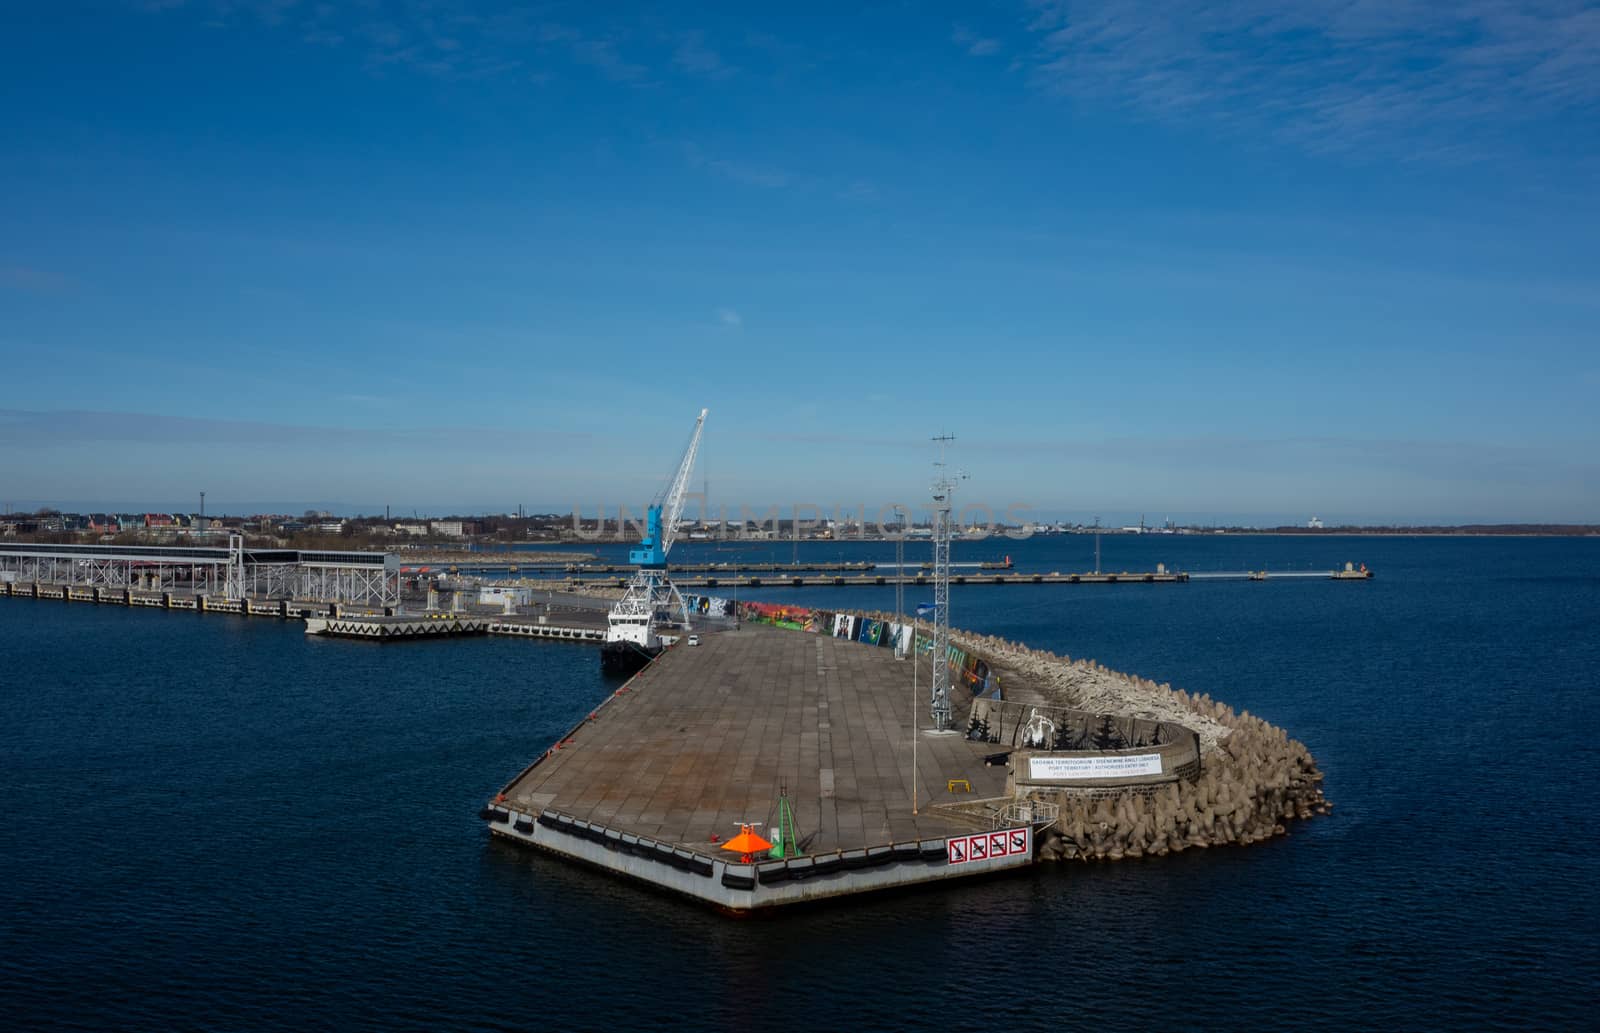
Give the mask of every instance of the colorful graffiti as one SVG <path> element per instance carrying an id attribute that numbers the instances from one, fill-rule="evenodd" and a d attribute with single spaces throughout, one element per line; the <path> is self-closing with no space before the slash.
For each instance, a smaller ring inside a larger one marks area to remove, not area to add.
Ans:
<path id="1" fill-rule="evenodd" d="M 732 609 L 730 601 L 726 598 L 698 595 L 685 595 L 684 600 L 691 614 L 706 616 L 726 616 L 730 614 Z"/>
<path id="2" fill-rule="evenodd" d="M 999 679 L 984 660 L 951 644 L 948 650 L 946 659 L 949 666 L 953 686 L 963 687 L 974 697 L 1000 698 Z M 934 643 L 931 636 L 918 632 L 915 637 L 915 647 L 919 655 L 931 656 L 934 650 Z"/>
<path id="3" fill-rule="evenodd" d="M 816 631 L 818 624 L 816 611 L 790 605 L 754 603 L 747 603 L 740 606 L 742 619 L 749 622 L 764 623 L 793 630 Z"/>

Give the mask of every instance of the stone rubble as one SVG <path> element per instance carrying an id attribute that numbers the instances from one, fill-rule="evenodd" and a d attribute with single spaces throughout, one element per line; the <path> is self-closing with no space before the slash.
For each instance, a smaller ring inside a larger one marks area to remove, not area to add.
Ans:
<path id="1" fill-rule="evenodd" d="M 1058 804 L 1058 821 L 1039 835 L 1041 860 L 1120 860 L 1220 845 L 1256 843 L 1286 832 L 1286 823 L 1329 813 L 1333 805 L 1323 796 L 1323 776 L 1306 746 L 1269 722 L 1201 694 L 1197 695 L 1109 669 L 1088 658 L 1076 660 L 995 637 L 952 629 L 952 643 L 984 659 L 998 675 L 1006 699 L 1048 703 L 1101 714 L 1128 715 L 1183 724 L 1201 736 L 1202 772 L 1193 781 L 1181 780 L 1151 789 L 1063 789 L 1032 793 L 1035 798 Z M 881 620 L 893 615 L 870 614 Z"/>

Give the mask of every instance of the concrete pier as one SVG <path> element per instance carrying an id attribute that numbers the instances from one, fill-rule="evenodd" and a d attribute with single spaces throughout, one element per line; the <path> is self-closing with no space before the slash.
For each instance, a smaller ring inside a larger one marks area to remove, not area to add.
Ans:
<path id="1" fill-rule="evenodd" d="M 1309 579 L 1340 581 L 1366 581 L 1373 577 L 1369 570 L 1291 571 L 1243 571 L 1194 573 L 1159 569 L 1155 571 L 1087 572 L 994 572 L 952 573 L 951 585 L 972 586 L 1185 584 L 1192 581 Z M 674 577 L 673 582 L 681 588 L 706 589 L 734 589 L 836 587 L 872 587 L 897 585 L 932 586 L 933 575 L 920 573 L 802 574 L 764 574 L 720 572 L 712 574 L 691 574 Z M 611 588 L 625 587 L 628 578 L 587 575 L 567 575 L 563 581 L 574 590 L 598 586 Z"/>
<path id="2" fill-rule="evenodd" d="M 738 912 L 879 889 L 954 879 L 1034 863 L 1032 824 L 1007 807 L 1005 767 L 985 765 L 993 747 L 953 734 L 920 734 L 912 761 L 913 668 L 889 651 L 835 638 L 749 625 L 741 630 L 701 633 L 699 646 L 676 645 L 620 689 L 497 794 L 481 813 L 494 834 Z M 754 858 L 749 864 L 719 846 L 749 821 L 769 836 L 785 786 L 798 823 L 800 855 Z M 925 721 L 926 684 L 917 692 L 915 713 Z"/>
<path id="3" fill-rule="evenodd" d="M 733 911 L 749 911 L 885 888 L 928 884 L 1050 860 L 1122 860 L 1263 840 L 1284 834 L 1286 822 L 1329 812 L 1319 769 L 1305 746 L 1259 718 L 1145 679 L 983 635 L 957 632 L 951 657 L 982 689 L 958 690 L 956 734 L 911 733 L 912 715 L 925 722 L 927 682 L 912 691 L 911 666 L 888 647 L 825 633 L 841 614 L 790 610 L 787 627 L 752 623 L 740 631 L 701 632 L 699 646 L 676 645 L 589 714 L 492 799 L 480 813 L 493 834 Z M 799 820 L 799 855 L 732 857 L 720 846 L 746 822 L 770 829 L 785 787 Z M 888 623 L 887 614 L 857 618 Z"/>

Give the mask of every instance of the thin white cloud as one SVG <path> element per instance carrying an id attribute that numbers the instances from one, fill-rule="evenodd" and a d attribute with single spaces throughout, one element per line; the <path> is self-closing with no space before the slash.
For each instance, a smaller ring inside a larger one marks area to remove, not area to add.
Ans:
<path id="1" fill-rule="evenodd" d="M 784 188 L 794 183 L 796 177 L 786 170 L 756 163 L 710 155 L 693 143 L 683 145 L 684 158 L 690 166 L 745 185 L 773 189 Z"/>
<path id="2" fill-rule="evenodd" d="M 544 437 L 556 437 L 572 443 L 593 441 L 591 434 L 556 428 L 511 430 L 466 426 L 445 426 L 385 428 L 281 423 L 240 419 L 219 419 L 146 413 L 91 410 L 31 410 L 0 408 L 0 444 L 38 447 L 114 441 L 144 445 L 250 445 L 268 450 L 283 445 L 320 441 L 383 447 L 468 445 L 491 434 L 499 442 L 533 443 Z M 367 396 L 343 395 L 337 401 L 379 403 L 384 399 Z"/>
<path id="3" fill-rule="evenodd" d="M 716 316 L 719 323 L 724 326 L 728 327 L 737 328 L 742 327 L 742 317 L 739 312 L 733 309 L 724 307 L 716 310 Z"/>
<path id="4" fill-rule="evenodd" d="M 1001 46 L 998 40 L 991 38 L 980 36 L 961 26 L 957 26 L 952 33 L 951 41 L 964 48 L 969 55 L 982 57 L 991 56 L 1000 52 Z"/>
<path id="5" fill-rule="evenodd" d="M 645 66 L 625 59 L 619 52 L 615 43 L 609 40 L 580 39 L 572 45 L 571 52 L 574 59 L 596 70 L 609 79 L 619 82 L 631 82 L 643 79 L 648 70 Z"/>
<path id="6" fill-rule="evenodd" d="M 673 56 L 674 63 L 686 71 L 706 78 L 721 79 L 733 75 L 734 69 L 725 62 L 720 54 L 706 43 L 702 32 L 689 32 L 680 35 Z"/>
<path id="7" fill-rule="evenodd" d="M 628 31 L 583 30 L 549 21 L 541 10 L 513 8 L 486 13 L 467 3 L 399 0 L 368 0 L 360 4 L 308 3 L 292 0 L 150 0 L 140 6 L 153 14 L 177 17 L 193 11 L 215 29 L 230 29 L 259 25 L 291 31 L 306 45 L 347 49 L 375 74 L 401 68 L 447 79 L 483 78 L 516 72 L 530 65 L 548 66 L 526 73 L 535 80 L 547 78 L 565 62 L 583 67 L 615 82 L 641 86 L 649 84 L 651 66 L 624 54 L 624 47 L 644 49 L 652 42 Z M 655 53 L 651 60 L 664 64 L 667 56 Z"/>
<path id="8" fill-rule="evenodd" d="M 872 181 L 862 178 L 846 178 L 837 170 L 826 172 L 798 171 L 765 163 L 708 152 L 693 141 L 676 144 L 689 167 L 741 185 L 769 190 L 789 190 L 850 202 L 874 201 L 880 194 Z"/>
<path id="9" fill-rule="evenodd" d="M 67 279 L 55 273 L 23 265 L 0 265 L 0 289 L 8 289 L 45 294 L 59 292 L 67 286 Z"/>
<path id="10" fill-rule="evenodd" d="M 838 192 L 838 196 L 843 199 L 853 201 L 869 201 L 876 200 L 879 195 L 877 188 L 871 181 L 857 179 L 848 183 Z"/>
<path id="11" fill-rule="evenodd" d="M 1242 132 L 1269 131 L 1316 152 L 1374 148 L 1388 155 L 1459 161 L 1484 157 L 1510 146 L 1508 139 L 1527 119 L 1593 112 L 1600 103 L 1600 11 L 1581 0 L 1489 0 L 1464 4 L 1387 0 L 1306 0 L 1288 5 L 1274 0 L 1231 0 L 1203 6 L 1175 0 L 1032 0 L 1031 30 L 1037 43 L 1028 68 L 1039 88 L 1083 101 L 1125 106 L 1162 121 L 1201 118 Z"/>

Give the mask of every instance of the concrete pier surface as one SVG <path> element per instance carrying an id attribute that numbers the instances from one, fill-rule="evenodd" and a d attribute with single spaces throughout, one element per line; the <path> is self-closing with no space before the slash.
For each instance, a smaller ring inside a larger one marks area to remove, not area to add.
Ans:
<path id="1" fill-rule="evenodd" d="M 984 763 L 995 747 L 954 734 L 919 733 L 913 768 L 912 713 L 926 725 L 927 684 L 918 687 L 913 708 L 912 665 L 890 651 L 840 639 L 749 624 L 739 630 L 701 632 L 698 645 L 678 644 L 651 664 L 507 786 L 483 812 L 492 832 L 734 910 L 745 910 L 1032 864 L 1032 828 L 1005 812 L 1006 768 Z M 719 846 L 750 822 L 770 838 L 783 787 L 792 802 L 802 856 L 775 861 L 763 855 L 747 863 Z M 971 859 L 967 854 L 968 838 L 1014 832 L 1017 849 Z"/>

